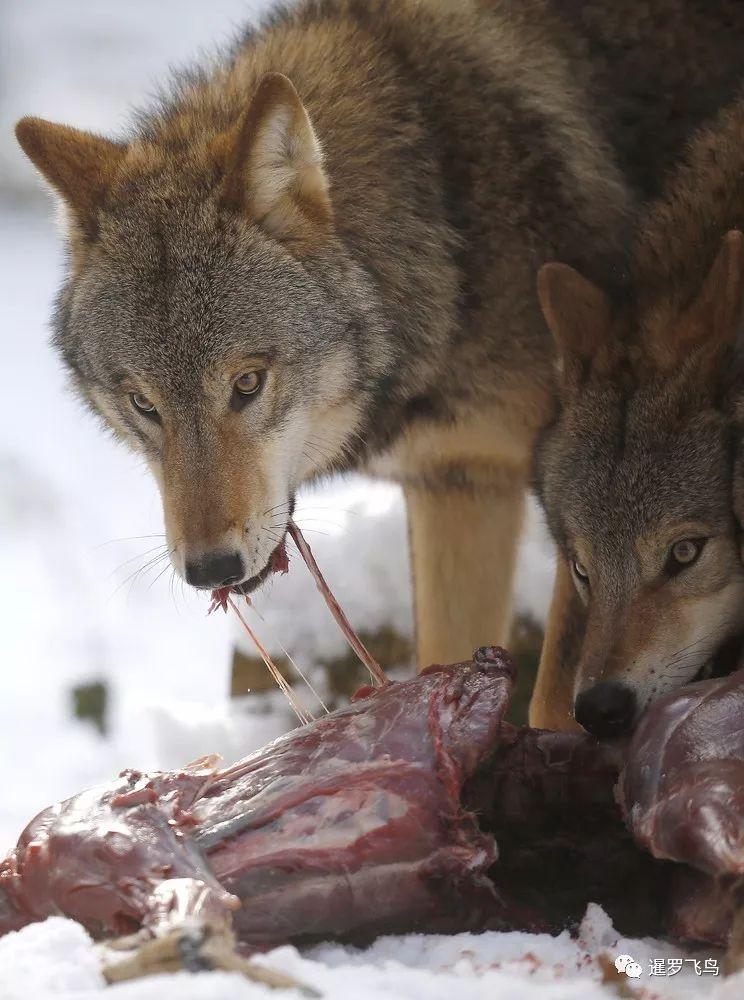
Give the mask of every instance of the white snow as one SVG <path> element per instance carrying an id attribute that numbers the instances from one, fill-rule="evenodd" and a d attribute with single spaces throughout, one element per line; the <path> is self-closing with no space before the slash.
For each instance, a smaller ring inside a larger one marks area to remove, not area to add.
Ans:
<path id="1" fill-rule="evenodd" d="M 285 945 L 255 960 L 317 990 L 327 1000 L 450 1000 L 455 995 L 461 1000 L 605 1000 L 618 995 L 613 987 L 602 982 L 603 971 L 597 959 L 601 954 L 613 962 L 619 954 L 629 954 L 644 968 L 641 977 L 632 981 L 640 999 L 681 997 L 690 1000 L 736 1000 L 744 989 L 744 972 L 725 980 L 722 975 L 697 975 L 689 962 L 673 977 L 650 976 L 650 959 L 685 955 L 663 942 L 619 938 L 602 909 L 590 905 L 576 941 L 566 932 L 559 935 L 490 932 L 479 935 L 415 935 L 380 938 L 367 950 L 327 943 L 302 952 Z M 60 918 L 53 918 L 0 939 L 0 996 L 5 1000 L 26 1000 L 31 997 L 64 1000 L 169 1000 L 176 995 L 182 1000 L 251 1000 L 277 994 L 236 975 L 216 972 L 193 975 L 179 973 L 105 987 L 95 949 L 81 926 Z M 291 1000 L 301 995 L 294 990 L 281 994 Z"/>
<path id="2" fill-rule="evenodd" d="M 132 577 L 161 542 L 162 526 L 158 495 L 140 461 L 113 443 L 65 390 L 59 364 L 47 345 L 47 321 L 59 276 L 60 254 L 49 202 L 12 140 L 10 126 L 23 113 L 41 114 L 102 131 L 118 131 L 130 103 L 141 102 L 167 65 L 224 39 L 265 4 L 240 0 L 128 0 L 64 0 L 6 0 L 0 7 L 3 87 L 0 97 L 0 658 L 3 671 L 0 725 L 4 793 L 0 800 L 0 852 L 14 841 L 27 821 L 41 808 L 129 766 L 170 767 L 215 749 L 231 760 L 294 724 L 290 711 L 276 693 L 230 704 L 228 666 L 236 632 L 223 615 L 206 616 L 206 601 L 186 593 L 161 564 Z M 364 952 L 327 944 L 302 953 L 285 947 L 261 959 L 320 989 L 326 998 L 481 998 L 578 1000 L 610 996 L 592 955 L 623 950 L 646 962 L 651 954 L 672 955 L 668 945 L 618 941 L 599 911 L 585 925 L 583 939 L 507 934 L 410 937 L 380 940 Z M 398 489 L 353 478 L 307 492 L 297 513 L 325 573 L 358 628 L 390 623 L 403 632 L 410 629 L 405 517 Z M 93 998 L 104 995 L 97 955 L 82 927 L 54 918 L 0 939 L 0 999 Z M 279 639 L 305 668 L 342 649 L 342 639 L 298 560 L 287 577 L 274 580 L 257 605 L 265 619 L 257 629 L 274 652 Z M 162 977 L 106 989 L 111 1000 L 205 1000 L 264 996 L 266 990 L 222 973 Z M 550 595 L 551 557 L 543 526 L 533 506 L 519 570 L 516 604 L 542 618 Z M 113 696 L 107 738 L 71 718 L 70 687 L 91 680 L 105 680 Z M 705 982 L 689 973 L 669 981 L 677 995 L 725 998 L 741 995 L 743 979 Z"/>

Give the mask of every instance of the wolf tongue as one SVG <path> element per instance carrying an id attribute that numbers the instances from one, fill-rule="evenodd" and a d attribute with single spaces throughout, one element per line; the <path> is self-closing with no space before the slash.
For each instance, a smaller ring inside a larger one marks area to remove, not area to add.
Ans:
<path id="1" fill-rule="evenodd" d="M 294 521 L 290 520 L 288 524 L 287 531 L 295 543 L 331 613 L 338 624 L 347 641 L 352 649 L 369 672 L 373 682 L 377 686 L 383 686 L 388 682 L 385 673 L 358 637 L 325 580 L 318 566 L 311 549 L 299 528 Z"/>

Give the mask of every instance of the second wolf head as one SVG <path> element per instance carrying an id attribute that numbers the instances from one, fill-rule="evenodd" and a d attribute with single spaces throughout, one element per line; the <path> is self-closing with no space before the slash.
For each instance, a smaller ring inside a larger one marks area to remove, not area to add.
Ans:
<path id="1" fill-rule="evenodd" d="M 576 720 L 598 736 L 615 736 L 629 731 L 641 711 L 651 700 L 709 670 L 713 659 L 744 626 L 744 575 L 731 496 L 735 443 L 732 416 L 737 379 L 733 345 L 738 326 L 744 271 L 744 239 L 739 231 L 727 234 L 705 280 L 687 302 L 668 307 L 611 306 L 604 295 L 570 268 L 550 264 L 541 272 L 539 293 L 546 319 L 557 341 L 561 362 L 562 404 L 555 422 L 544 432 L 537 452 L 536 483 L 561 559 L 566 562 L 585 613 L 584 635 L 574 669 L 573 701 Z"/>

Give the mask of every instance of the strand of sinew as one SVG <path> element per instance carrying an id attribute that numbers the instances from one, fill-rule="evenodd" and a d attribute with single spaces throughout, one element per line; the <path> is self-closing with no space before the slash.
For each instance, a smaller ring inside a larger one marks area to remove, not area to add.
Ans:
<path id="1" fill-rule="evenodd" d="M 326 714 L 329 714 L 329 709 L 320 696 L 308 677 L 302 670 L 278 638 L 272 631 L 271 638 L 279 647 L 286 658 L 298 675 L 308 688 Z M 255 606 L 248 595 L 245 595 L 245 601 L 262 624 L 267 625 L 266 620 L 260 613 Z"/>
<path id="2" fill-rule="evenodd" d="M 246 631 L 258 650 L 263 661 L 280 689 L 284 694 L 301 723 L 306 724 L 314 720 L 314 716 L 308 713 L 299 703 L 296 699 L 292 689 L 276 666 L 256 635 L 241 613 L 232 596 L 228 595 L 227 601 L 237 616 Z"/>
<path id="3" fill-rule="evenodd" d="M 337 622 L 349 645 L 369 672 L 374 684 L 378 686 L 384 686 L 387 682 L 387 678 L 384 672 L 375 659 L 367 649 L 356 634 L 342 609 L 332 593 L 321 572 L 310 548 L 299 528 L 294 521 L 290 520 L 286 529 L 295 543 L 331 613 Z"/>

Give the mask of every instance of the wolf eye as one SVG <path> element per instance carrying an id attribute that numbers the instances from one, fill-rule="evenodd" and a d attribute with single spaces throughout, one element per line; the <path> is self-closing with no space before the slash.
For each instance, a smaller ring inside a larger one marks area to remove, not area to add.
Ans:
<path id="1" fill-rule="evenodd" d="M 575 559 L 572 562 L 572 568 L 575 575 L 583 582 L 588 582 L 589 574 L 584 565 L 579 560 Z"/>
<path id="2" fill-rule="evenodd" d="M 157 417 L 158 415 L 155 405 L 144 395 L 140 393 L 130 393 L 130 399 L 134 408 L 144 415 L 151 417 Z"/>
<path id="3" fill-rule="evenodd" d="M 674 544 L 669 551 L 666 568 L 667 572 L 673 575 L 683 569 L 693 564 L 699 557 L 704 547 L 706 539 L 682 539 Z"/>
<path id="4" fill-rule="evenodd" d="M 253 395 L 260 389 L 262 382 L 261 374 L 258 372 L 249 372 L 240 376 L 236 381 L 234 387 L 236 391 L 241 395 Z"/>
<path id="5" fill-rule="evenodd" d="M 265 376 L 263 372 L 257 371 L 251 371 L 243 374 L 236 379 L 234 383 L 231 404 L 233 409 L 240 409 L 253 397 L 260 391 L 263 385 Z"/>

